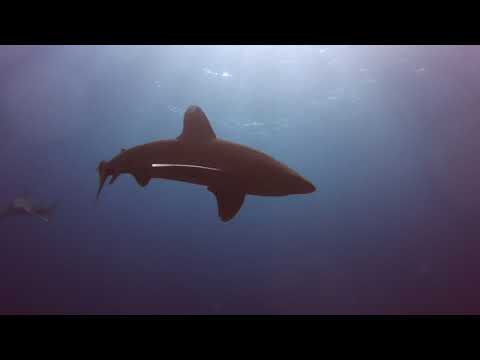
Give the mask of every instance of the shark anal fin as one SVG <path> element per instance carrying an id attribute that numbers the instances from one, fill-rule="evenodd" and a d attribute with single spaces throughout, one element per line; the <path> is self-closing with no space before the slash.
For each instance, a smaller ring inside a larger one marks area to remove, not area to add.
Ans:
<path id="1" fill-rule="evenodd" d="M 200 107 L 192 105 L 186 111 L 184 115 L 184 124 L 182 133 L 177 138 L 177 140 L 189 142 L 202 142 L 212 140 L 217 138 L 208 118 Z"/>
<path id="2" fill-rule="evenodd" d="M 133 174 L 137 182 L 140 186 L 144 187 L 148 184 L 151 179 L 147 174 L 140 172 L 138 172 Z"/>
<path id="3" fill-rule="evenodd" d="M 238 212 L 242 206 L 245 198 L 245 192 L 230 188 L 226 188 L 208 187 L 208 190 L 214 194 L 216 198 L 217 202 L 218 210 L 218 214 L 222 221 L 226 222 L 232 219 Z"/>

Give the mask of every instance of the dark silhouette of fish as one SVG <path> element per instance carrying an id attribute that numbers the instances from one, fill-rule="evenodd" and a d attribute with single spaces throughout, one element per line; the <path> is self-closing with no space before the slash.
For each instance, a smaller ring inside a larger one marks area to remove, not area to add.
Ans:
<path id="1" fill-rule="evenodd" d="M 312 193 L 317 189 L 311 183 L 290 168 L 269 156 L 252 148 L 217 138 L 207 117 L 200 107 L 191 105 L 185 112 L 183 131 L 176 139 L 161 140 L 137 146 L 127 150 L 122 149 L 121 153 L 109 161 L 101 161 L 97 168 L 100 183 L 97 195 L 97 200 L 107 178 L 112 175 L 109 185 L 113 183 L 119 175 L 124 173 L 131 174 L 140 186 L 145 187 L 153 177 L 186 182 L 206 186 L 216 197 L 219 217 L 225 222 L 233 218 L 241 208 L 246 194 L 261 196 L 281 196 Z"/>
<path id="2" fill-rule="evenodd" d="M 32 200 L 28 197 L 22 196 L 16 198 L 11 202 L 7 208 L 0 213 L 0 219 L 12 216 L 24 215 L 28 215 L 32 216 L 37 217 L 46 222 L 49 222 L 57 205 L 57 204 L 52 205 L 48 207 L 37 207 L 33 205 Z"/>

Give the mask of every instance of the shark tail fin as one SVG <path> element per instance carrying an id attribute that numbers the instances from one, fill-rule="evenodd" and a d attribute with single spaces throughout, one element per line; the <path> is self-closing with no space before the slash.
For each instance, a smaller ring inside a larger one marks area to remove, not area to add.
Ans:
<path id="1" fill-rule="evenodd" d="M 104 161 L 101 161 L 97 167 L 97 171 L 99 175 L 99 186 L 96 197 L 98 201 L 100 193 L 103 187 L 108 176 L 112 175 L 112 173 L 109 168 L 108 166 L 108 162 Z"/>

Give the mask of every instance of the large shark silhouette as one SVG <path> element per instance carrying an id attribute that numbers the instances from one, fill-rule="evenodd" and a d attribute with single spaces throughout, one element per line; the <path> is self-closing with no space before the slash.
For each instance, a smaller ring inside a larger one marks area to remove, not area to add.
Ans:
<path id="1" fill-rule="evenodd" d="M 0 212 L 0 219 L 12 216 L 23 215 L 28 215 L 32 216 L 37 217 L 46 222 L 49 222 L 54 211 L 57 205 L 55 204 L 49 207 L 37 207 L 33 205 L 32 201 L 29 197 L 25 196 L 21 196 L 14 199 L 4 211 Z"/>
<path id="2" fill-rule="evenodd" d="M 219 217 L 225 222 L 233 218 L 241 208 L 246 194 L 262 196 L 284 196 L 294 194 L 306 194 L 316 191 L 314 185 L 280 162 L 261 152 L 245 146 L 217 138 L 207 117 L 200 107 L 191 105 L 185 112 L 183 132 L 175 139 L 157 141 L 137 146 L 128 150 L 122 149 L 121 153 L 109 161 L 101 161 L 97 168 L 100 183 L 97 195 L 97 200 L 107 178 L 111 175 L 110 185 L 114 182 L 120 174 L 127 173 L 132 175 L 140 186 L 145 187 L 153 177 L 186 182 L 206 186 L 216 197 Z"/>

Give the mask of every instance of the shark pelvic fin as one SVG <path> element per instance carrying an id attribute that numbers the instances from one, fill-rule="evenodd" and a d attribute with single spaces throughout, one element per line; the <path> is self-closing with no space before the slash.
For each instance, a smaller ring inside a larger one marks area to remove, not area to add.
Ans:
<path id="1" fill-rule="evenodd" d="M 218 210 L 218 214 L 222 221 L 226 222 L 232 219 L 238 212 L 242 206 L 245 198 L 245 193 L 236 189 L 228 188 L 224 187 L 220 188 L 214 187 L 208 187 L 208 190 L 215 195 L 217 202 Z"/>
<path id="2" fill-rule="evenodd" d="M 141 172 L 137 172 L 133 174 L 133 175 L 136 180 L 136 181 L 140 186 L 145 187 L 150 182 L 151 178 L 146 174 Z"/>

